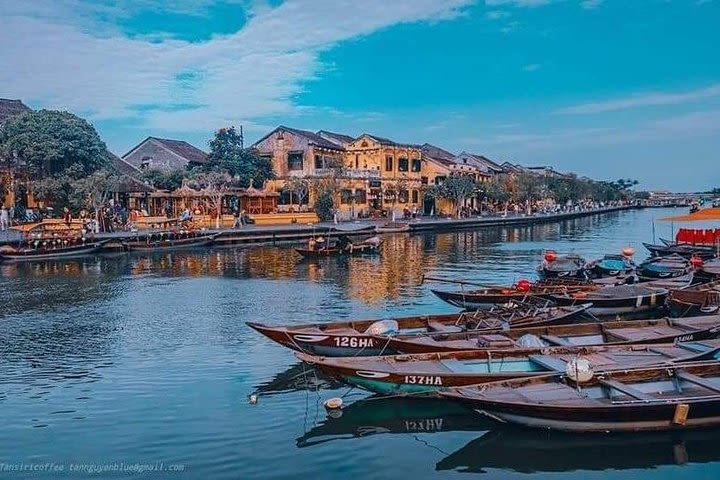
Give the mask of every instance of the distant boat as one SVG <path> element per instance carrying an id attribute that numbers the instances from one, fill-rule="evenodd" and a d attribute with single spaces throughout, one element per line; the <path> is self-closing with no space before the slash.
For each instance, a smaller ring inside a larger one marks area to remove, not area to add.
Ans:
<path id="1" fill-rule="evenodd" d="M 73 244 L 66 246 L 44 246 L 41 244 L 37 248 L 29 247 L 16 248 L 5 246 L 0 252 L 0 260 L 5 261 L 24 261 L 43 260 L 67 258 L 88 255 L 98 252 L 108 240 L 94 242 Z"/>
<path id="2" fill-rule="evenodd" d="M 220 234 L 203 234 L 187 233 L 162 232 L 158 233 L 149 234 L 145 237 L 123 242 L 126 248 L 131 251 L 151 252 L 184 249 L 205 246 L 212 244 L 215 239 Z"/>
<path id="3" fill-rule="evenodd" d="M 543 259 L 537 267 L 538 274 L 541 279 L 574 277 L 585 278 L 586 274 L 585 267 L 586 263 L 585 259 L 576 254 L 563 255 L 559 255 L 553 251 L 548 251 L 543 255 Z"/>
<path id="4" fill-rule="evenodd" d="M 402 222 L 389 222 L 382 225 L 376 226 L 375 229 L 376 233 L 399 233 L 406 232 L 410 230 L 410 224 Z"/>

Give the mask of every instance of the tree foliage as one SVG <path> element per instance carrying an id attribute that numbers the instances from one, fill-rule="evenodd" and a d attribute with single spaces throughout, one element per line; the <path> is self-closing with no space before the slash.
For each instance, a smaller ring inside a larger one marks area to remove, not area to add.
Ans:
<path id="1" fill-rule="evenodd" d="M 97 212 L 108 202 L 112 195 L 118 188 L 124 177 L 107 169 L 102 169 L 82 178 L 76 180 L 72 183 L 73 191 L 69 197 L 71 205 L 77 208 L 85 208 Z"/>
<path id="2" fill-rule="evenodd" d="M 64 177 L 70 168 L 79 169 L 85 176 L 107 165 L 109 160 L 106 146 L 90 123 L 70 113 L 50 110 L 30 111 L 10 118 L 0 131 L 0 146 L 3 156 L 13 162 L 26 165 L 37 179 L 45 179 L 51 176 Z"/>
<path id="3" fill-rule="evenodd" d="M 476 193 L 476 182 L 472 177 L 465 175 L 450 175 L 443 183 L 435 186 L 429 190 L 430 195 L 436 198 L 443 198 L 453 203 L 456 216 L 459 212 L 461 202 L 471 197 Z"/>
<path id="4" fill-rule="evenodd" d="M 267 180 L 274 178 L 274 174 L 271 163 L 268 159 L 259 156 L 249 149 L 244 148 L 239 134 L 234 127 L 219 129 L 210 143 L 210 153 L 208 157 L 208 162 L 202 169 L 207 172 L 212 171 L 227 173 L 236 179 L 239 186 L 246 187 L 262 188 Z"/>
<path id="5" fill-rule="evenodd" d="M 317 196 L 314 205 L 314 210 L 321 221 L 329 221 L 333 219 L 334 215 L 334 194 L 329 190 L 321 190 Z"/>
<path id="6" fill-rule="evenodd" d="M 187 177 L 188 173 L 182 170 L 175 170 L 167 172 L 155 169 L 151 169 L 143 171 L 143 180 L 156 188 L 164 190 L 172 191 L 181 187 L 184 179 Z"/>

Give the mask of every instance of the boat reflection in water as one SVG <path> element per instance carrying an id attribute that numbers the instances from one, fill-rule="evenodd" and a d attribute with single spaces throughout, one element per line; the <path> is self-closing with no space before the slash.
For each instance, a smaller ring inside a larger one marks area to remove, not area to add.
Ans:
<path id="1" fill-rule="evenodd" d="M 720 432 L 716 430 L 687 430 L 680 432 L 652 432 L 621 434 L 577 434 L 513 428 L 501 428 L 488 432 L 435 464 L 438 471 L 454 470 L 469 473 L 487 473 L 491 468 L 524 473 L 618 470 L 647 469 L 667 465 L 683 465 L 691 463 L 706 463 L 720 461 L 720 449 L 716 448 L 720 440 Z"/>
<path id="2" fill-rule="evenodd" d="M 458 431 L 478 431 L 487 430 L 491 425 L 489 421 L 471 411 L 462 404 L 431 398 L 412 398 L 372 396 L 354 402 L 326 418 L 324 422 L 307 432 L 296 440 L 297 446 L 301 448 L 317 445 L 336 440 L 343 440 L 379 434 L 410 434 Z"/>
<path id="3" fill-rule="evenodd" d="M 302 362 L 298 362 L 287 369 L 277 374 L 269 381 L 255 387 L 254 395 L 265 396 L 281 394 L 300 391 L 316 391 L 322 389 L 332 389 L 341 388 L 342 384 L 326 375 L 319 370 Z"/>

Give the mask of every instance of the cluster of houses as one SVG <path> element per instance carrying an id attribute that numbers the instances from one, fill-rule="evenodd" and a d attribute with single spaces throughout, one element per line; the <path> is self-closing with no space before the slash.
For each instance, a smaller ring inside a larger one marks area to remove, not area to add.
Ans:
<path id="1" fill-rule="evenodd" d="M 426 213 L 440 213 L 448 207 L 439 200 L 425 194 L 429 187 L 440 184 L 452 175 L 468 175 L 478 182 L 487 182 L 510 177 L 522 173 L 544 176 L 565 176 L 549 167 L 525 167 L 507 162 L 500 164 L 481 155 L 464 151 L 456 154 L 429 143 L 422 144 L 402 143 L 376 135 L 365 133 L 357 137 L 324 130 L 314 132 L 283 126 L 279 126 L 261 138 L 251 146 L 257 155 L 269 159 L 277 178 L 267 183 L 263 191 L 254 191 L 252 196 L 271 198 L 270 202 L 260 202 L 260 211 L 251 213 L 269 213 L 265 210 L 284 211 L 311 210 L 315 194 L 312 189 L 299 196 L 285 186 L 298 180 L 320 180 L 331 177 L 340 184 L 338 199 L 340 214 L 347 216 L 373 216 L 393 210 L 410 210 Z M 123 194 L 127 197 L 150 197 L 167 198 L 167 192 L 156 192 L 141 181 L 143 170 L 157 170 L 165 172 L 185 169 L 205 164 L 209 159 L 206 152 L 184 141 L 149 136 L 121 157 L 110 154 L 112 162 L 118 170 L 136 180 L 125 185 Z M 21 101 L 0 99 L 0 126 L 8 117 L 30 110 Z M 465 206 L 471 209 L 477 208 L 477 199 L 469 198 Z M 10 181 L 8 171 L 0 173 L 6 181 Z M 161 202 L 156 202 L 159 210 Z"/>

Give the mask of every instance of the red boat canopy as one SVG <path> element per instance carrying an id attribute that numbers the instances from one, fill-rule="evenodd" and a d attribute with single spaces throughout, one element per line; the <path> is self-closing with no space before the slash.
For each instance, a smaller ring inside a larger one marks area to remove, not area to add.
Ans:
<path id="1" fill-rule="evenodd" d="M 676 241 L 679 243 L 684 243 L 702 245 L 717 245 L 720 240 L 720 228 L 714 230 L 706 229 L 707 230 L 699 229 L 679 229 L 676 235 Z"/>

